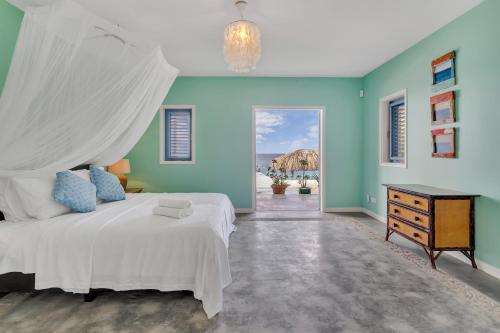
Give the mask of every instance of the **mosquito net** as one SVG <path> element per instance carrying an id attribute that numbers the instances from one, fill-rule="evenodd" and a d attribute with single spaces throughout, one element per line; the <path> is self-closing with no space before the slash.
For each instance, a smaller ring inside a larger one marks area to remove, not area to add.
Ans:
<path id="1" fill-rule="evenodd" d="M 110 164 L 123 157 L 135 144 L 149 125 L 179 71 L 167 63 L 158 45 L 138 37 L 104 20 L 72 1 L 64 0 L 41 6 L 27 6 L 8 75 L 0 101 L 0 178 L 13 175 L 52 172 L 70 168 L 83 163 Z"/>

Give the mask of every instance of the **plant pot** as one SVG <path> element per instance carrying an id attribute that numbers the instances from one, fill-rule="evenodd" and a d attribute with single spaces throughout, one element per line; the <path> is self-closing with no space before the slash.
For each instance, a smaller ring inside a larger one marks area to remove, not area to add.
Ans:
<path id="1" fill-rule="evenodd" d="M 286 189 L 288 186 L 289 185 L 284 185 L 272 184 L 271 187 L 273 191 L 273 194 L 285 194 Z"/>
<path id="2" fill-rule="evenodd" d="M 311 188 L 306 187 L 303 187 L 299 188 L 299 194 L 311 194 Z"/>

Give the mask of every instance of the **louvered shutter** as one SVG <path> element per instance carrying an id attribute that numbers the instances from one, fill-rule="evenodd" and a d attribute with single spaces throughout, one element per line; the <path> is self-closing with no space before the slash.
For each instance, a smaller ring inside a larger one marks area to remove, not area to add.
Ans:
<path id="1" fill-rule="evenodd" d="M 167 161 L 188 161 L 192 160 L 192 109 L 166 109 L 165 126 L 166 131 L 165 136 L 166 143 L 165 148 L 165 156 Z"/>
<path id="2" fill-rule="evenodd" d="M 406 115 L 405 108 L 404 99 L 397 99 L 399 100 L 392 101 L 389 105 L 389 114 L 390 112 L 389 121 L 389 142 L 390 146 L 389 153 L 389 158 L 391 162 L 403 162 L 405 158 L 406 136 Z"/>

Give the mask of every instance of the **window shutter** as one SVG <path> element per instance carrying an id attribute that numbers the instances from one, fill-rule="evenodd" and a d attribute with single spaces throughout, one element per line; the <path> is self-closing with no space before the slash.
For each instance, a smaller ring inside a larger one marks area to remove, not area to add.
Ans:
<path id="1" fill-rule="evenodd" d="M 165 124 L 166 131 L 165 135 L 166 143 L 166 160 L 175 161 L 190 161 L 192 158 L 192 109 L 170 109 L 166 111 Z"/>
<path id="2" fill-rule="evenodd" d="M 404 99 L 399 99 L 390 103 L 389 106 L 390 118 L 389 116 L 390 125 L 389 123 L 390 138 L 389 142 L 390 146 L 389 153 L 389 157 L 390 161 L 396 162 L 400 162 L 404 161 L 405 156 L 406 124 L 406 115 L 405 108 Z"/>

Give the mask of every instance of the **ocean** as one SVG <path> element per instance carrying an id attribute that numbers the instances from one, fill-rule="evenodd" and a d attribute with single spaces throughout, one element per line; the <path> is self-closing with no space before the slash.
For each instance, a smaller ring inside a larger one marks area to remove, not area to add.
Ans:
<path id="1" fill-rule="evenodd" d="M 272 165 L 272 160 L 275 159 L 280 156 L 284 154 L 282 153 L 275 153 L 271 154 L 270 153 L 266 154 L 256 154 L 256 172 L 260 172 L 264 174 L 268 173 L 267 172 L 267 168 Z M 306 175 L 308 175 L 311 177 L 316 174 L 319 175 L 319 170 L 315 171 L 306 171 Z M 297 175 L 302 175 L 302 171 L 298 171 L 294 173 L 294 177 L 293 178 L 295 179 Z M 289 178 L 290 176 L 290 172 L 288 172 Z"/>

